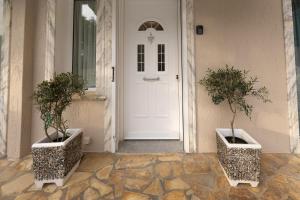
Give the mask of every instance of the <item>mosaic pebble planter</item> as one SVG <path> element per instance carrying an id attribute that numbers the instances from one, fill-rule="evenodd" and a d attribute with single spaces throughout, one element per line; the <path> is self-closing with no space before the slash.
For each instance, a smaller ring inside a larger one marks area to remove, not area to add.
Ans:
<path id="1" fill-rule="evenodd" d="M 261 150 L 262 148 L 260 144 L 247 133 L 241 129 L 235 129 L 235 135 L 240 138 L 246 141 L 249 144 L 231 144 L 224 138 L 228 136 L 232 136 L 231 129 L 216 129 L 217 151 L 220 164 L 231 186 L 236 187 L 240 183 L 244 183 L 251 184 L 252 187 L 257 187 L 259 183 L 260 174 L 260 170 Z"/>
<path id="2" fill-rule="evenodd" d="M 48 138 L 45 138 L 39 141 L 32 145 L 33 169 L 35 184 L 37 188 L 42 188 L 44 183 L 54 183 L 58 186 L 63 186 L 67 179 L 72 175 L 79 165 L 82 155 L 82 137 L 83 133 L 81 129 L 68 129 L 67 132 L 71 135 L 65 142 L 48 143 Z"/>

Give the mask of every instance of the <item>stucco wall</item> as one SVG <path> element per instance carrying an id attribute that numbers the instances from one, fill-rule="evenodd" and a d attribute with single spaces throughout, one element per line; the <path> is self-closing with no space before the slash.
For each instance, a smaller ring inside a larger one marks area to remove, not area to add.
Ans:
<path id="1" fill-rule="evenodd" d="M 36 6 L 37 10 L 36 19 L 36 25 L 34 43 L 34 48 L 33 71 L 33 87 L 34 87 L 39 83 L 44 80 L 45 74 L 44 69 L 45 71 L 45 47 L 46 41 L 45 43 L 46 37 L 46 1 L 44 0 L 36 0 Z M 37 110 L 35 106 L 33 106 L 32 111 L 32 118 L 31 139 L 31 143 L 33 143 L 43 137 L 43 134 L 42 123 L 40 119 L 40 115 L 38 110 Z"/>
<path id="2" fill-rule="evenodd" d="M 237 0 L 228 0 L 224 1 L 214 0 L 195 0 L 195 23 L 204 25 L 204 36 L 196 36 L 196 56 L 197 80 L 200 80 L 205 74 L 207 68 L 215 68 L 223 66 L 226 64 L 233 65 L 242 69 L 250 70 L 250 75 L 257 75 L 260 81 L 259 85 L 265 85 L 269 90 L 271 94 L 272 104 L 264 104 L 252 99 L 248 99 L 255 106 L 252 121 L 240 114 L 238 116 L 236 126 L 244 129 L 262 144 L 264 152 L 289 152 L 289 139 L 286 73 L 284 47 L 282 8 L 281 0 L 253 0 L 249 1 Z M 212 104 L 205 91 L 201 86 L 197 85 L 197 116 L 198 152 L 211 152 L 216 150 L 215 137 L 214 129 L 218 127 L 229 127 L 229 122 L 231 118 L 231 114 L 229 110 L 226 106 L 216 106 Z"/>
<path id="3" fill-rule="evenodd" d="M 1 15 L 0 20 L 0 36 L 2 36 L 4 31 L 3 30 L 3 25 L 4 27 L 3 22 L 4 22 L 3 17 L 4 19 L 3 15 L 4 11 L 3 13 L 3 0 L 0 0 L 0 17 Z"/>
<path id="4" fill-rule="evenodd" d="M 56 72 L 58 73 L 72 71 L 72 58 L 73 44 L 72 46 L 73 40 L 73 18 L 74 0 L 64 0 L 62 1 L 57 1 L 56 14 L 56 32 L 55 43 L 56 47 L 55 52 L 55 64 Z"/>
<path id="5" fill-rule="evenodd" d="M 20 2 L 21 1 L 12 0 L 12 13 L 10 58 L 10 66 L 9 103 L 8 128 L 7 133 L 7 155 L 9 159 L 15 159 L 27 155 L 30 151 L 30 146 L 31 142 L 30 138 L 31 130 L 31 114 L 32 107 L 31 100 L 33 60 L 33 52 L 35 21 L 35 13 L 36 9 L 35 4 L 35 0 L 28 0 Z"/>

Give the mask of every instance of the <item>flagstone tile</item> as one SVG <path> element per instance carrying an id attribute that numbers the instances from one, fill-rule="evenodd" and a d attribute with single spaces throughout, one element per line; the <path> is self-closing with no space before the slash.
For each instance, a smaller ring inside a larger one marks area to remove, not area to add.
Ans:
<path id="1" fill-rule="evenodd" d="M 7 160 L 0 160 L 0 168 L 8 166 L 11 162 Z"/>
<path id="2" fill-rule="evenodd" d="M 29 192 L 31 193 L 25 193 L 18 196 L 17 196 L 15 200 L 31 200 L 35 193 L 33 192 Z"/>
<path id="3" fill-rule="evenodd" d="M 94 172 L 108 166 L 112 165 L 114 162 L 114 157 L 112 154 L 106 153 L 92 153 L 90 154 L 86 154 L 82 160 L 78 169 L 78 171 L 87 172 Z"/>
<path id="4" fill-rule="evenodd" d="M 68 188 L 67 194 L 66 195 L 66 199 L 73 199 L 77 197 L 86 190 L 89 186 L 89 180 L 87 180 L 74 184 L 70 185 Z"/>
<path id="5" fill-rule="evenodd" d="M 26 193 L 18 196 L 15 200 L 47 200 L 47 196 L 45 194 L 38 192 L 36 193 L 32 192 L 30 193 Z"/>
<path id="6" fill-rule="evenodd" d="M 154 166 L 149 166 L 149 167 L 138 169 L 126 169 L 124 173 L 127 176 L 125 177 L 138 178 L 149 179 L 154 176 L 153 167 Z"/>
<path id="7" fill-rule="evenodd" d="M 163 162 L 158 164 L 155 166 L 155 173 L 160 177 L 165 178 L 171 176 L 172 170 L 170 163 L 167 162 Z"/>
<path id="8" fill-rule="evenodd" d="M 112 187 L 100 181 L 95 178 L 92 178 L 91 181 L 91 187 L 95 188 L 99 193 L 101 197 L 105 196 L 113 192 L 113 191 Z"/>
<path id="9" fill-rule="evenodd" d="M 187 200 L 186 196 L 185 196 L 184 192 L 180 191 L 173 191 L 169 193 L 168 193 L 164 196 L 163 200 Z"/>
<path id="10" fill-rule="evenodd" d="M 52 193 L 49 197 L 48 195 L 48 200 L 60 200 L 63 195 L 63 191 L 62 190 L 58 190 L 58 191 L 53 194 Z"/>
<path id="11" fill-rule="evenodd" d="M 100 170 L 96 173 L 97 178 L 99 178 L 101 180 L 107 180 L 109 177 L 113 168 L 113 165 L 108 165 L 110 166 L 107 166 Z"/>
<path id="12" fill-rule="evenodd" d="M 32 163 L 33 163 L 31 158 L 27 158 L 29 159 L 26 159 L 17 164 L 16 164 L 15 168 L 20 171 L 28 171 L 32 170 Z"/>
<path id="13" fill-rule="evenodd" d="M 155 161 L 156 160 L 154 156 L 146 155 L 125 155 L 119 159 L 116 164 L 116 169 L 134 168 L 143 168 L 150 165 L 151 163 L 152 165 Z"/>
<path id="14" fill-rule="evenodd" d="M 182 176 L 184 172 L 182 162 L 172 162 L 170 163 L 172 170 L 172 175 L 173 177 L 177 177 Z"/>
<path id="15" fill-rule="evenodd" d="M 124 193 L 124 197 L 123 195 L 122 200 L 149 200 L 152 199 L 148 196 L 143 194 L 132 192 L 127 191 Z"/>
<path id="16" fill-rule="evenodd" d="M 190 185 L 185 182 L 182 179 L 178 178 L 174 178 L 176 179 L 166 180 L 164 186 L 167 191 L 176 190 L 185 190 L 190 189 Z"/>
<path id="17" fill-rule="evenodd" d="M 288 184 L 287 182 L 289 196 L 294 199 L 300 199 L 300 180 L 292 178 L 288 178 Z"/>
<path id="18" fill-rule="evenodd" d="M 110 178 L 110 182 L 113 184 L 114 188 L 115 197 L 118 198 L 122 196 L 124 191 L 124 180 L 125 180 L 123 171 L 117 170 L 115 171 L 113 171 Z"/>
<path id="19" fill-rule="evenodd" d="M 164 155 L 158 156 L 158 160 L 163 162 L 178 161 L 182 161 L 183 157 L 183 155 L 181 154 L 166 154 L 168 155 Z"/>
<path id="20" fill-rule="evenodd" d="M 125 181 L 125 185 L 126 189 L 131 190 L 137 190 L 142 191 L 146 186 L 150 184 L 150 181 L 148 180 L 139 179 L 127 178 Z"/>
<path id="21" fill-rule="evenodd" d="M 19 175 L 20 174 L 22 173 L 20 172 L 16 169 L 11 167 L 7 167 L 0 171 L 0 183 L 3 182 L 7 181 Z"/>
<path id="22" fill-rule="evenodd" d="M 216 182 L 216 176 L 213 174 L 200 174 L 198 175 L 189 175 L 183 176 L 183 180 L 187 183 L 192 186 L 193 185 L 202 186 L 210 189 L 214 189 Z"/>
<path id="23" fill-rule="evenodd" d="M 194 195 L 192 195 L 191 200 L 201 200 L 201 199 Z"/>
<path id="24" fill-rule="evenodd" d="M 99 193 L 95 190 L 91 188 L 88 188 L 84 193 L 83 198 L 89 200 L 96 200 L 100 198 L 100 197 Z"/>
<path id="25" fill-rule="evenodd" d="M 54 184 L 47 184 L 47 185 L 43 187 L 43 191 L 47 193 L 53 193 L 57 188 L 58 187 Z"/>
<path id="26" fill-rule="evenodd" d="M 30 173 L 28 173 L 23 175 L 19 177 L 18 177 L 10 182 L 7 183 L 1 186 L 1 194 L 3 197 L 8 196 L 14 194 L 19 194 L 21 193 L 27 188 L 33 184 L 33 175 Z"/>
<path id="27" fill-rule="evenodd" d="M 208 192 L 208 195 L 206 199 L 209 200 L 232 200 L 228 198 L 228 192 L 227 190 L 223 190 L 223 192 L 221 188 L 221 191 L 214 191 Z M 199 198 L 202 199 L 204 198 Z"/>
<path id="28" fill-rule="evenodd" d="M 159 196 L 163 194 L 163 191 L 161 183 L 159 179 L 155 179 L 144 191 L 145 194 L 147 194 L 155 196 Z"/>
<path id="29" fill-rule="evenodd" d="M 253 200 L 258 199 L 256 196 L 247 189 L 246 188 L 232 187 L 230 190 L 229 195 L 229 199 L 232 200 Z"/>
<path id="30" fill-rule="evenodd" d="M 66 183 L 63 187 L 64 188 L 71 186 L 77 183 L 81 182 L 90 178 L 93 174 L 88 172 L 75 172 L 71 177 Z"/>
<path id="31" fill-rule="evenodd" d="M 202 156 L 199 158 L 198 158 L 195 156 L 192 156 L 185 158 L 183 162 L 184 170 L 185 174 L 197 174 L 208 173 L 211 171 L 210 164 L 206 159 L 207 159 L 206 157 Z"/>

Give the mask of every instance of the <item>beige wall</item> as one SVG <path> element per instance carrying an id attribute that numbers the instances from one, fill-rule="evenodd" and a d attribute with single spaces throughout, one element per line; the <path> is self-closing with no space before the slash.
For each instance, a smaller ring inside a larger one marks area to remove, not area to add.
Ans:
<path id="1" fill-rule="evenodd" d="M 0 17 L 1 15 L 0 20 L 0 36 L 2 36 L 4 32 L 3 28 L 4 24 L 3 22 L 4 20 L 3 21 L 4 16 L 3 13 L 4 15 L 3 0 L 0 0 Z"/>
<path id="2" fill-rule="evenodd" d="M 289 152 L 289 140 L 287 96 L 283 30 L 282 7 L 281 0 L 253 0 L 249 1 L 239 0 L 228 0 L 224 1 L 216 0 L 195 0 L 195 23 L 204 25 L 204 36 L 196 36 L 196 56 L 197 80 L 200 80 L 204 75 L 208 67 L 215 68 L 228 64 L 236 66 L 242 69 L 250 70 L 252 75 L 257 75 L 261 81 L 260 85 L 264 85 L 270 90 L 272 103 L 266 105 L 250 98 L 249 100 L 255 107 L 252 122 L 240 114 L 237 120 L 236 127 L 244 129 L 262 144 L 264 152 Z M 198 152 L 211 152 L 216 150 L 215 137 L 214 129 L 218 127 L 229 127 L 229 122 L 231 114 L 226 106 L 216 106 L 212 104 L 205 91 L 201 86 L 197 86 L 197 115 Z"/>
<path id="3" fill-rule="evenodd" d="M 32 113 L 31 111 L 32 105 L 31 101 L 33 60 L 33 51 L 35 31 L 35 15 L 36 13 L 35 0 L 30 0 L 22 1 L 12 0 L 12 14 L 11 37 L 10 66 L 10 81 L 9 106 L 7 144 L 8 147 L 7 152 L 8 159 L 15 159 L 27 155 L 30 151 L 31 139 L 30 141 L 31 129 L 31 117 Z"/>
<path id="4" fill-rule="evenodd" d="M 104 103 L 97 101 L 75 101 L 70 108 L 68 108 L 66 113 L 63 117 L 69 121 L 69 127 L 76 128 L 83 128 L 84 132 L 84 136 L 87 136 L 91 138 L 91 144 L 84 147 L 84 151 L 91 152 L 100 152 L 104 151 L 104 118 L 103 114 L 104 108 Z"/>
<path id="5" fill-rule="evenodd" d="M 46 37 L 46 0 L 36 0 L 37 13 L 36 20 L 36 26 L 35 33 L 36 31 L 36 36 L 34 39 L 34 48 L 33 71 L 33 87 L 34 87 L 39 83 L 44 80 L 45 74 L 44 69 L 45 71 L 45 49 L 46 41 L 45 43 Z M 37 110 L 35 106 L 33 106 L 32 111 L 32 118 L 31 139 L 31 143 L 33 143 L 43 137 L 43 128 L 42 123 L 40 119 L 40 114 L 38 110 Z M 33 90 L 30 92 L 33 93 Z"/>
<path id="6" fill-rule="evenodd" d="M 72 67 L 73 35 L 73 14 L 74 0 L 59 0 L 61 1 L 57 1 L 56 14 L 56 28 L 55 47 L 56 45 L 55 54 L 55 69 L 57 73 L 72 71 Z"/>

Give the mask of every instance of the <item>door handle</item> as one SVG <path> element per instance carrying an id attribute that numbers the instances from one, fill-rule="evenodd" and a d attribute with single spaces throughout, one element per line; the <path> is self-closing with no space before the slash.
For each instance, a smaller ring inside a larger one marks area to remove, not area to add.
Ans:
<path id="1" fill-rule="evenodd" d="M 145 77 L 142 79 L 145 81 L 160 81 L 160 77 L 153 78 L 149 78 Z"/>

